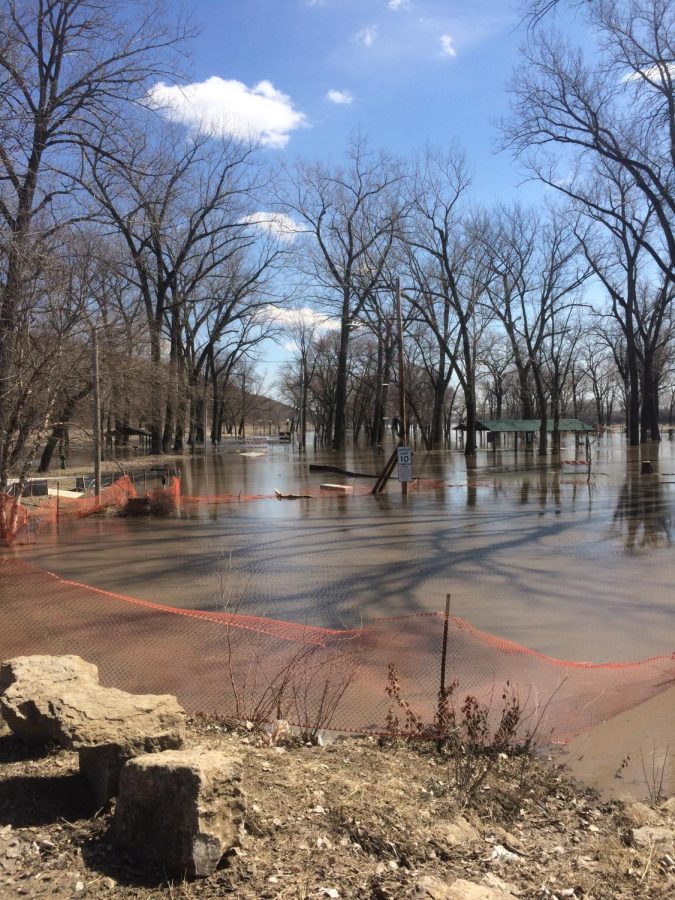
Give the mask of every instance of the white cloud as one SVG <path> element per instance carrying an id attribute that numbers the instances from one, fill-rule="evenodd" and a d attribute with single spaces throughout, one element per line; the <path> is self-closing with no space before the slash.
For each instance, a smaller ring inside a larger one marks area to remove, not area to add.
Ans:
<path id="1" fill-rule="evenodd" d="M 283 213 L 260 211 L 245 217 L 244 221 L 258 227 L 262 230 L 266 231 L 284 240 L 291 241 L 302 231 L 302 227 L 289 216 Z"/>
<path id="2" fill-rule="evenodd" d="M 634 71 L 623 76 L 622 81 L 625 82 L 647 80 L 652 82 L 663 83 L 664 74 L 659 66 L 655 65 L 642 70 Z M 666 67 L 671 76 L 675 74 L 675 64 L 669 62 Z"/>
<path id="3" fill-rule="evenodd" d="M 440 38 L 441 50 L 442 54 L 451 57 L 456 57 L 456 51 L 453 45 L 453 38 L 448 34 L 443 34 Z"/>
<path id="4" fill-rule="evenodd" d="M 327 99 L 333 103 L 340 105 L 347 105 L 353 103 L 353 97 L 350 92 L 333 89 L 330 89 L 326 95 Z"/>
<path id="5" fill-rule="evenodd" d="M 405 0 L 388 0 L 388 5 L 391 10 L 396 11 L 404 5 Z"/>
<path id="6" fill-rule="evenodd" d="M 366 47 L 371 47 L 373 44 L 377 36 L 377 25 L 366 26 L 356 33 L 354 40 Z"/>
<path id="7" fill-rule="evenodd" d="M 306 115 L 294 108 L 291 98 L 274 87 L 271 82 L 263 80 L 251 88 L 237 80 L 226 80 L 213 76 L 205 81 L 180 86 L 168 85 L 160 82 L 152 87 L 148 94 L 150 102 L 155 108 L 160 108 L 169 119 L 182 122 L 191 127 L 203 131 L 211 131 L 216 134 L 255 138 L 266 146 L 279 148 L 287 145 L 291 131 L 307 124 Z"/>
<path id="8" fill-rule="evenodd" d="M 261 312 L 268 320 L 272 320 L 283 326 L 290 327 L 302 325 L 309 327 L 314 327 L 321 331 L 340 330 L 340 320 L 314 310 L 308 307 L 296 308 L 282 308 L 269 305 Z"/>

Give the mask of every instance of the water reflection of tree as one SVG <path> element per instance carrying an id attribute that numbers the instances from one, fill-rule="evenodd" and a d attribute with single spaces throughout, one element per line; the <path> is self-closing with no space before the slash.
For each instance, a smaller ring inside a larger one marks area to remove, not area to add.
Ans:
<path id="1" fill-rule="evenodd" d="M 625 481 L 620 491 L 613 519 L 612 531 L 615 536 L 620 537 L 626 550 L 635 550 L 667 546 L 671 546 L 671 509 L 657 476 L 640 476 L 635 470 L 627 473 Z"/>

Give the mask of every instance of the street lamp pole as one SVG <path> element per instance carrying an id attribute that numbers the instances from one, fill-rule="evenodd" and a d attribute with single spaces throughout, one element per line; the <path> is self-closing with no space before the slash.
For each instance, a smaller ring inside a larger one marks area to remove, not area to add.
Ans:
<path id="1" fill-rule="evenodd" d="M 376 494 L 381 492 L 395 469 L 398 458 L 398 448 L 404 446 L 407 435 L 407 429 L 405 395 L 405 374 L 402 319 L 400 278 L 397 277 L 395 284 L 395 312 L 397 321 L 398 333 L 399 373 L 399 416 L 400 424 L 399 441 L 372 489 L 371 493 Z M 407 482 L 401 481 L 402 496 L 407 496 L 408 491 Z"/>
<path id="2" fill-rule="evenodd" d="M 92 419 L 94 454 L 94 492 L 96 503 L 100 502 L 101 486 L 101 451 L 100 392 L 98 342 L 96 326 L 92 326 L 92 367 L 93 389 L 93 410 Z"/>
<path id="3" fill-rule="evenodd" d="M 396 310 L 398 334 L 399 378 L 399 409 L 400 427 L 399 446 L 404 445 L 407 437 L 406 405 L 405 400 L 405 374 L 402 319 L 400 278 L 397 276 L 395 293 L 396 297 Z M 406 481 L 401 481 L 402 496 L 407 495 L 408 489 L 408 485 Z"/>

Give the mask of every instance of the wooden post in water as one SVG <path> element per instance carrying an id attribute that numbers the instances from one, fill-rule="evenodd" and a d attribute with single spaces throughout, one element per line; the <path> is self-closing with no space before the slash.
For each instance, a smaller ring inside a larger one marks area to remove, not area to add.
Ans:
<path id="1" fill-rule="evenodd" d="M 438 724 L 441 730 L 439 736 L 437 747 L 439 752 L 442 750 L 444 738 L 448 735 L 443 733 L 448 724 L 445 720 L 446 702 L 446 677 L 447 655 L 447 648 L 451 595 L 449 592 L 446 596 L 441 664 L 440 687 L 437 708 L 437 714 Z"/>
<path id="2" fill-rule="evenodd" d="M 442 697 L 445 693 L 446 681 L 447 649 L 447 645 L 449 624 L 449 616 L 451 600 L 451 595 L 449 592 L 446 596 L 446 603 L 444 621 L 444 627 L 442 649 L 440 688 Z"/>

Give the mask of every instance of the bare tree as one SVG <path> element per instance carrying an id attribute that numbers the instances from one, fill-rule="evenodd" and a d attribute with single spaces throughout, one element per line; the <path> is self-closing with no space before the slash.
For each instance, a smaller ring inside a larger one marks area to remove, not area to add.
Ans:
<path id="1" fill-rule="evenodd" d="M 302 220 L 306 240 L 300 242 L 301 264 L 315 285 L 320 303 L 338 314 L 341 327 L 338 353 L 333 442 L 334 449 L 344 449 L 346 437 L 346 403 L 348 383 L 348 355 L 352 321 L 361 313 L 366 299 L 382 282 L 384 268 L 393 244 L 401 212 L 399 167 L 387 154 L 370 152 L 364 139 L 357 136 L 348 147 L 348 166 L 332 170 L 322 165 L 300 164 L 293 179 L 292 194 L 286 198 L 286 206 Z"/>
<path id="2" fill-rule="evenodd" d="M 554 384 L 559 385 L 561 373 L 558 340 L 566 336 L 567 326 L 560 326 L 561 318 L 569 320 L 570 311 L 578 306 L 580 289 L 589 276 L 590 270 L 582 256 L 574 230 L 559 212 L 552 212 L 548 219 L 517 206 L 498 210 L 490 215 L 491 227 L 486 216 L 479 222 L 479 233 L 489 260 L 485 285 L 486 299 L 496 317 L 503 326 L 509 341 L 519 379 L 524 418 L 531 418 L 529 377 L 533 381 L 539 409 L 540 427 L 539 453 L 547 453 L 548 411 L 551 384 L 547 376 L 547 363 L 558 359 Z M 554 395 L 554 421 L 558 403 Z"/>
<path id="3" fill-rule="evenodd" d="M 175 49 L 186 32 L 181 27 L 174 29 L 156 5 L 138 4 L 132 18 L 127 3 L 105 0 L 6 0 L 0 15 L 0 240 L 2 244 L 2 278 L 0 282 L 0 436 L 0 491 L 6 487 L 16 445 L 10 433 L 16 428 L 16 405 L 21 395 L 23 378 L 17 367 L 25 358 L 23 325 L 50 234 L 81 213 L 74 210 L 70 196 L 72 172 L 77 166 L 81 150 L 95 134 L 115 123 L 127 104 L 143 99 L 151 78 L 170 73 Z"/>
<path id="4" fill-rule="evenodd" d="M 82 372 L 82 359 L 87 353 L 87 335 L 82 335 L 82 319 L 86 314 L 89 295 L 89 274 L 66 232 L 63 242 L 58 242 L 54 233 L 48 246 L 43 240 L 39 259 L 33 262 L 31 281 L 24 275 L 20 305 L 15 310 L 15 335 L 11 345 L 12 353 L 9 361 L 12 380 L 10 389 L 4 392 L 3 403 L 6 425 L 0 433 L 0 450 L 4 471 L 0 494 L 0 541 L 12 540 L 16 524 L 17 504 L 23 492 L 32 461 L 49 431 L 59 397 L 70 390 L 78 391 L 82 385 L 77 374 Z M 13 468 L 19 473 L 9 501 L 5 492 L 9 484 L 9 473 Z"/>
<path id="5" fill-rule="evenodd" d="M 481 243 L 475 240 L 473 229 L 461 205 L 470 180 L 461 154 L 452 152 L 444 156 L 429 149 L 416 166 L 410 185 L 410 213 L 403 239 L 409 250 L 407 261 L 413 288 L 405 293 L 416 312 L 436 336 L 439 353 L 435 423 L 437 435 L 437 421 L 451 372 L 456 374 L 463 392 L 466 418 L 465 454 L 472 455 L 476 450 L 476 427 L 477 407 L 476 384 L 476 348 L 481 333 L 487 324 L 486 306 L 480 306 L 484 283 Z"/>
<path id="6" fill-rule="evenodd" d="M 585 17 L 597 36 L 600 51 L 590 64 L 581 51 L 558 37 L 536 30 L 524 51 L 524 63 L 512 81 L 513 109 L 511 120 L 503 124 L 504 142 L 545 183 L 588 207 L 596 216 L 628 229 L 633 240 L 642 246 L 665 277 L 675 281 L 675 111 L 673 78 L 675 74 L 675 7 L 670 0 L 600 0 L 584 7 Z M 623 208 L 607 201 L 608 195 L 594 190 L 600 163 L 633 192 L 637 192 L 652 211 L 654 226 L 647 231 L 630 218 L 622 222 Z"/>
<path id="7" fill-rule="evenodd" d="M 80 179 L 99 205 L 98 221 L 120 235 L 133 268 L 133 283 L 144 300 L 151 362 L 158 371 L 163 365 L 163 339 L 168 338 L 170 367 L 179 395 L 184 386 L 188 395 L 201 375 L 207 372 L 207 360 L 215 358 L 215 348 L 233 320 L 242 318 L 242 302 L 277 258 L 278 249 L 267 241 L 267 250 L 256 256 L 251 249 L 262 241 L 255 223 L 255 191 L 260 185 L 260 167 L 255 163 L 256 147 L 236 140 L 215 141 L 208 133 L 186 141 L 163 130 L 145 135 L 137 133 L 128 141 L 128 153 L 121 155 L 109 151 L 107 137 L 86 152 L 88 166 Z M 174 406 L 164 415 L 165 390 L 161 380 L 156 378 L 150 408 L 151 453 L 169 449 Z M 197 353 L 195 336 L 208 325 L 209 338 Z M 169 426 L 163 429 L 163 418 Z"/>

